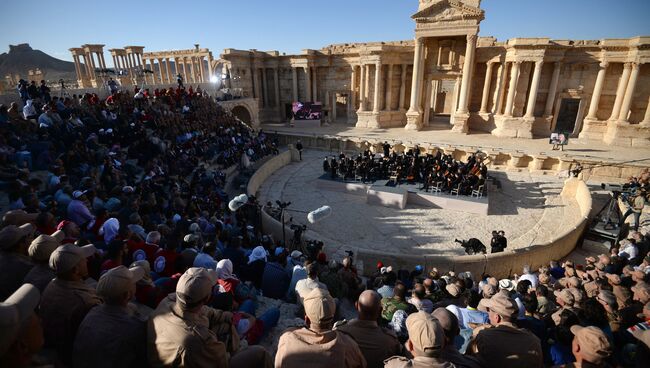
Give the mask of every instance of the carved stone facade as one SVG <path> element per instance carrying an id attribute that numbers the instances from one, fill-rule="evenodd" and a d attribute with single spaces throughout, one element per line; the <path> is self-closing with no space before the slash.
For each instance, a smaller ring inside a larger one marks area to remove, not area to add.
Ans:
<path id="1" fill-rule="evenodd" d="M 261 121 L 278 121 L 286 119 L 291 101 L 322 101 L 327 120 L 343 122 L 370 129 L 396 127 L 418 130 L 433 126 L 463 133 L 474 131 L 490 132 L 496 136 L 529 138 L 549 135 L 553 131 L 569 132 L 574 137 L 600 140 L 608 144 L 631 146 L 647 146 L 650 141 L 650 36 L 625 39 L 608 39 L 589 41 L 551 40 L 547 38 L 518 38 L 497 42 L 495 38 L 478 36 L 480 23 L 485 16 L 478 0 L 421 0 L 417 11 L 412 17 L 416 24 L 414 41 L 337 44 L 317 50 L 308 49 L 297 55 L 288 55 L 274 51 L 225 49 L 221 57 L 230 86 L 242 88 L 245 96 L 258 98 Z"/>
<path id="2" fill-rule="evenodd" d="M 177 75 L 181 75 L 185 83 L 207 83 L 212 80 L 213 72 L 213 61 L 212 53 L 206 48 L 200 48 L 197 43 L 194 49 L 168 51 L 150 52 L 144 53 L 144 60 L 145 68 L 153 72 L 146 75 L 146 81 L 151 84 L 169 84 L 176 83 Z"/>

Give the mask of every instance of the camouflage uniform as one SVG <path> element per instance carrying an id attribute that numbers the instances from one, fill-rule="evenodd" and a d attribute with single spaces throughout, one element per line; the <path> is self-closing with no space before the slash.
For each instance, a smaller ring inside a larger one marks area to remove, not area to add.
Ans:
<path id="1" fill-rule="evenodd" d="M 382 318 L 388 321 L 391 321 L 394 313 L 398 310 L 402 310 L 406 311 L 411 309 L 410 304 L 406 300 L 395 297 L 389 298 L 384 298 L 381 300 L 382 310 Z"/>

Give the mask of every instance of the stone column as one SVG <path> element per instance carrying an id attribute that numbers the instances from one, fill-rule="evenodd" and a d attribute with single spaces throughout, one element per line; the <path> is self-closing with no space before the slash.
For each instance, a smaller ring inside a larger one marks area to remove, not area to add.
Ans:
<path id="1" fill-rule="evenodd" d="M 543 61 L 539 60 L 535 62 L 535 65 L 531 84 L 528 99 L 528 103 L 526 109 L 525 118 L 534 119 L 534 111 L 537 98 L 539 83 L 542 69 L 543 65 Z"/>
<path id="2" fill-rule="evenodd" d="M 645 126 L 647 125 L 650 125 L 650 99 L 649 97 L 648 105 L 646 109 L 646 110 L 643 121 L 640 123 Z"/>
<path id="3" fill-rule="evenodd" d="M 406 79 L 406 75 L 408 66 L 407 64 L 401 64 L 401 74 L 400 79 L 401 77 L 400 88 L 399 97 L 398 110 L 402 112 L 405 108 L 404 106 L 405 100 Z"/>
<path id="4" fill-rule="evenodd" d="M 162 58 L 159 58 L 157 59 L 158 63 L 159 75 L 159 79 L 161 84 L 164 84 L 166 79 L 165 78 L 163 70 Z"/>
<path id="5" fill-rule="evenodd" d="M 381 108 L 381 99 L 382 73 L 382 65 L 380 61 L 375 64 L 375 86 L 373 102 L 373 113 L 378 113 Z"/>
<path id="6" fill-rule="evenodd" d="M 277 65 L 273 70 L 274 90 L 274 102 L 276 109 L 280 110 L 280 98 L 279 77 L 279 71 Z"/>
<path id="7" fill-rule="evenodd" d="M 640 63 L 632 63 L 632 69 L 628 84 L 627 84 L 625 96 L 622 105 L 621 110 L 619 114 L 618 121 L 628 123 L 628 118 L 633 98 L 634 92 L 640 69 Z"/>
<path id="8" fill-rule="evenodd" d="M 356 65 L 352 65 L 351 78 L 350 91 L 351 89 L 350 100 L 350 101 L 353 107 L 357 106 L 356 105 L 356 75 L 357 77 L 356 69 Z"/>
<path id="9" fill-rule="evenodd" d="M 487 113 L 487 108 L 489 96 L 492 73 L 493 62 L 487 62 L 486 66 L 487 66 L 485 79 L 483 89 L 482 98 L 481 102 L 480 113 Z"/>
<path id="10" fill-rule="evenodd" d="M 386 96 L 384 105 L 384 110 L 389 111 L 393 110 L 392 109 L 391 107 L 392 103 L 392 90 L 393 68 L 393 64 L 389 64 L 388 67 L 388 73 L 386 87 Z"/>
<path id="11" fill-rule="evenodd" d="M 80 63 L 77 55 L 73 55 L 73 58 L 77 80 L 82 80 L 83 78 L 82 74 L 81 73 Z"/>
<path id="12" fill-rule="evenodd" d="M 190 63 L 191 76 L 193 84 L 197 82 L 195 67 L 195 61 L 193 56 L 192 55 L 189 59 Z"/>
<path id="13" fill-rule="evenodd" d="M 616 120 L 618 117 L 621 109 L 621 105 L 625 96 L 626 87 L 628 82 L 632 67 L 631 63 L 625 63 L 623 71 L 619 81 L 616 93 L 616 97 L 613 108 L 612 113 L 609 120 Z"/>
<path id="14" fill-rule="evenodd" d="M 313 87 L 312 98 L 314 102 L 318 102 L 318 67 L 314 66 L 312 71 L 313 73 L 313 80 L 312 78 L 313 84 L 312 82 Z"/>
<path id="15" fill-rule="evenodd" d="M 365 98 L 365 85 L 366 87 L 365 81 L 366 69 L 364 64 L 360 64 L 360 88 L 359 101 L 359 105 L 358 112 L 366 111 L 365 110 L 365 104 L 364 106 Z"/>
<path id="16" fill-rule="evenodd" d="M 189 76 L 187 70 L 186 58 L 184 56 L 182 59 L 182 66 L 184 82 L 187 83 L 189 83 Z"/>
<path id="17" fill-rule="evenodd" d="M 312 91 L 311 72 L 311 67 L 307 66 L 308 67 L 304 67 L 304 68 L 306 75 L 306 85 L 307 101 L 311 102 L 312 100 Z"/>
<path id="18" fill-rule="evenodd" d="M 476 47 L 477 35 L 475 34 L 471 34 L 466 36 L 467 41 L 462 76 L 463 74 L 459 100 L 458 113 L 468 113 L 469 95 L 469 91 L 471 84 L 473 61 Z"/>
<path id="19" fill-rule="evenodd" d="M 552 116 L 555 101 L 555 97 L 558 85 L 561 68 L 561 62 L 555 62 L 552 77 L 549 88 L 545 107 L 544 116 L 549 117 L 547 116 Z"/>
<path id="20" fill-rule="evenodd" d="M 254 67 L 252 70 L 253 70 L 254 82 L 255 98 L 261 99 L 260 100 L 257 104 L 262 105 L 262 91 L 260 77 L 260 72 L 259 68 Z"/>
<path id="21" fill-rule="evenodd" d="M 407 114 L 421 114 L 421 109 L 419 105 L 421 90 L 421 79 L 420 75 L 423 68 L 423 62 L 422 60 L 424 52 L 424 38 L 417 38 L 415 43 L 414 62 L 412 81 L 410 101 L 410 105 Z M 418 127 L 412 127 L 415 128 L 420 128 Z"/>
<path id="22" fill-rule="evenodd" d="M 102 69 L 106 69 L 106 65 L 103 53 L 98 53 L 99 59 L 100 57 L 99 63 L 100 61 L 101 67 Z"/>
<path id="23" fill-rule="evenodd" d="M 606 71 L 608 64 L 607 62 L 601 62 L 599 66 L 600 67 L 597 76 L 588 112 L 586 119 L 590 119 L 594 120 L 597 118 L 597 114 L 599 102 L 606 74 Z"/>
<path id="24" fill-rule="evenodd" d="M 521 62 L 520 61 L 512 62 L 511 73 L 506 104 L 504 115 L 511 117 L 513 112 L 513 106 L 516 89 L 519 75 L 519 70 Z"/>
<path id="25" fill-rule="evenodd" d="M 117 69 L 117 64 L 116 60 L 115 55 L 112 55 L 112 60 L 114 65 L 114 69 Z"/>
<path id="26" fill-rule="evenodd" d="M 206 80 L 205 76 L 206 76 L 204 63 L 203 56 L 198 56 L 199 67 L 201 83 L 209 82 L 209 80 Z"/>
<path id="27" fill-rule="evenodd" d="M 269 106 L 268 91 L 268 82 L 266 73 L 266 69 L 264 66 L 262 69 L 261 67 L 262 75 L 262 83 L 261 83 L 263 99 L 263 107 L 265 108 Z"/>
<path id="28" fill-rule="evenodd" d="M 297 69 L 296 67 L 292 67 L 292 102 L 294 102 L 298 101 L 298 86 L 297 73 Z"/>
<path id="29" fill-rule="evenodd" d="M 172 74 L 171 67 L 171 62 L 170 58 L 165 58 L 165 65 L 168 78 L 167 81 L 168 84 L 172 84 L 174 80 L 174 75 Z"/>

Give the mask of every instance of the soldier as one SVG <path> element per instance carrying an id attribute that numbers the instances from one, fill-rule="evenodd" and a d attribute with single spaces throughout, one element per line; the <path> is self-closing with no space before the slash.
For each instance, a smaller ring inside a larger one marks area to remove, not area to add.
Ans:
<path id="1" fill-rule="evenodd" d="M 409 359 L 399 356 L 394 356 L 384 361 L 384 368 L 422 368 L 426 367 L 441 368 L 452 368 L 457 366 L 441 358 L 441 354 L 445 343 L 445 337 L 443 328 L 437 320 L 430 314 L 423 312 L 412 313 L 407 319 L 406 322 L 409 338 L 406 343 L 406 347 L 413 356 L 413 359 Z"/>
<path id="2" fill-rule="evenodd" d="M 217 281 L 216 274 L 205 269 L 192 267 L 188 269 L 180 278 L 177 284 L 175 294 L 171 294 L 161 302 L 148 321 L 147 342 L 148 362 L 153 367 L 181 366 L 198 367 L 217 367 L 221 368 L 234 367 L 273 367 L 270 355 L 261 346 L 252 346 L 237 352 L 239 339 L 232 323 L 232 313 L 218 310 L 206 306 L 210 299 L 213 287 Z"/>
<path id="3" fill-rule="evenodd" d="M 376 323 L 381 314 L 381 295 L 373 290 L 366 290 L 360 294 L 358 301 L 355 304 L 359 317 L 348 322 L 344 321 L 335 325 L 335 329 L 351 336 L 357 343 L 366 360 L 368 368 L 377 367 L 383 367 L 383 361 L 389 357 L 395 355 L 399 355 L 401 351 L 401 346 L 395 334 L 391 331 L 381 327 Z"/>
<path id="4" fill-rule="evenodd" d="M 13 225 L 9 225 L 3 228 L 0 232 L 0 265 L 3 275 L 0 279 L 0 300 L 6 299 L 21 286 L 24 278 L 34 265 L 28 257 L 28 248 L 33 239 L 34 227 L 31 223 L 27 223 L 20 226 Z"/>
<path id="5" fill-rule="evenodd" d="M 519 310 L 516 302 L 505 293 L 499 292 L 490 299 L 484 305 L 489 316 L 490 323 L 493 327 L 480 329 L 468 346 L 466 354 L 475 355 L 485 366 L 505 368 L 512 367 L 543 367 L 543 357 L 540 340 L 527 330 L 517 328 L 513 322 L 516 318 Z"/>
<path id="6" fill-rule="evenodd" d="M 304 298 L 305 318 L 306 327 L 300 328 L 290 328 L 283 333 L 279 340 L 275 361 L 275 368 L 323 368 L 344 367 L 348 368 L 359 367 L 366 367 L 366 361 L 356 342 L 348 335 L 336 330 L 332 330 L 333 322 L 336 306 L 333 298 L 329 295 L 328 291 L 320 288 L 315 288 Z"/>
<path id="7" fill-rule="evenodd" d="M 381 317 L 389 323 L 392 319 L 394 313 L 398 310 L 402 310 L 408 313 L 411 313 L 417 310 L 415 307 L 407 302 L 405 297 L 406 293 L 406 288 L 404 284 L 398 281 L 393 289 L 394 291 L 394 296 L 390 298 L 383 298 L 381 301 L 382 306 L 382 310 Z"/>
<path id="8" fill-rule="evenodd" d="M 445 343 L 441 354 L 441 358 L 450 362 L 457 366 L 471 368 L 481 368 L 479 361 L 474 357 L 461 354 L 458 350 L 454 343 L 455 340 L 460 333 L 460 327 L 458 318 L 452 312 L 445 308 L 438 308 L 432 312 L 432 316 L 437 319 L 444 331 L 445 339 Z"/>
<path id="9" fill-rule="evenodd" d="M 97 249 L 92 245 L 81 247 L 71 244 L 64 244 L 56 249 L 50 256 L 49 264 L 56 274 L 56 278 L 49 283 L 44 292 L 41 301 L 40 314 L 42 319 L 45 341 L 45 346 L 56 349 L 61 360 L 69 366 L 72 362 L 72 351 L 74 339 L 80 324 L 90 310 L 101 303 L 101 299 L 97 296 L 95 290 L 83 282 L 88 276 L 87 258 L 93 256 Z"/>
<path id="10" fill-rule="evenodd" d="M 143 366 L 146 362 L 146 326 L 144 318 L 139 318 L 135 305 L 129 305 L 135 294 L 136 282 L 144 277 L 145 270 L 141 267 L 134 267 L 129 269 L 124 266 L 119 266 L 108 271 L 100 277 L 97 287 L 97 292 L 103 299 L 105 304 L 100 305 L 92 309 L 84 319 L 79 328 L 73 347 L 74 366 L 78 368 L 87 367 L 122 367 Z"/>
<path id="11" fill-rule="evenodd" d="M 43 292 L 47 286 L 56 276 L 55 272 L 49 265 L 49 259 L 51 255 L 61 243 L 65 236 L 64 232 L 59 230 L 50 235 L 42 234 L 32 241 L 28 249 L 28 253 L 35 265 L 25 277 L 24 282 L 29 283 L 37 287 L 41 293 Z"/>
<path id="12" fill-rule="evenodd" d="M 31 366 L 31 360 L 33 355 L 39 352 L 43 344 L 43 332 L 40 320 L 36 314 L 35 310 L 39 302 L 40 294 L 37 288 L 30 284 L 24 284 L 8 298 L 4 302 L 0 302 L 0 367 L 24 367 Z"/>

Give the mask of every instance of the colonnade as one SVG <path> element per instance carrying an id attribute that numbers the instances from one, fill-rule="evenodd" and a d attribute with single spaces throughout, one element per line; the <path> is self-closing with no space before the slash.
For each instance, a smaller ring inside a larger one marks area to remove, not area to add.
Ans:
<path id="1" fill-rule="evenodd" d="M 211 54 L 207 53 L 197 54 L 180 54 L 164 55 L 161 53 L 148 53 L 144 55 L 144 62 L 145 68 L 154 72 L 147 75 L 147 82 L 151 84 L 170 84 L 175 83 L 178 74 L 182 75 L 184 83 L 205 83 L 210 82 L 212 75 L 212 69 L 210 65 L 212 61 Z"/>
<path id="2" fill-rule="evenodd" d="M 105 59 L 103 53 L 103 45 L 82 45 L 82 47 L 69 49 L 72 55 L 78 83 L 79 83 L 80 87 L 90 87 L 97 84 L 96 79 L 97 78 L 96 69 L 106 69 Z"/>
<path id="3" fill-rule="evenodd" d="M 405 111 L 405 104 L 406 76 L 409 65 L 404 63 L 398 64 L 389 63 L 385 64 L 379 60 L 374 62 L 362 62 L 358 65 L 353 65 L 352 70 L 351 89 L 353 93 L 352 100 L 355 107 L 357 106 L 357 112 L 366 112 L 370 111 L 375 114 L 384 111 Z M 393 109 L 393 102 L 395 98 L 393 94 L 394 73 L 398 68 L 400 71 L 400 86 L 397 105 Z M 372 106 L 370 106 L 370 79 L 374 71 L 374 92 L 372 96 Z M 387 70 L 386 74 L 386 78 L 384 78 L 384 70 Z M 355 94 L 358 88 L 358 96 Z"/>

